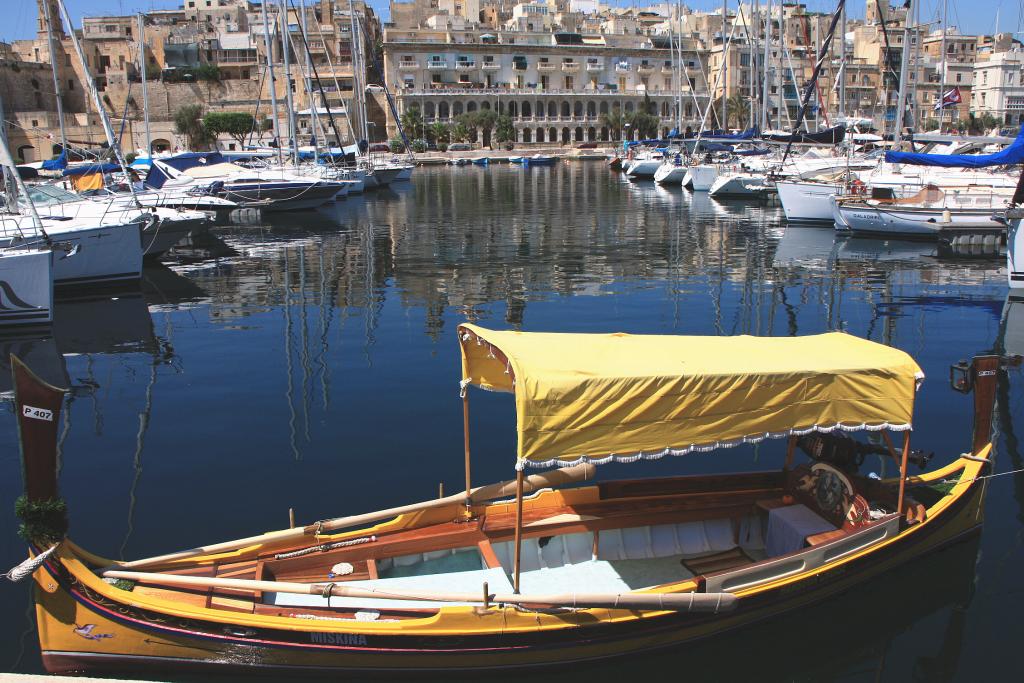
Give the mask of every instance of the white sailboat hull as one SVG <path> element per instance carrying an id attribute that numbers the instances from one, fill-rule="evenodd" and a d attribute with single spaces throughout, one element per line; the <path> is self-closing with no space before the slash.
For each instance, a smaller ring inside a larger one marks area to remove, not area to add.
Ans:
<path id="1" fill-rule="evenodd" d="M 49 249 L 8 249 L 0 252 L 0 329 L 36 325 L 46 325 L 52 322 L 53 294 L 53 281 L 52 272 L 53 252 Z"/>
<path id="2" fill-rule="evenodd" d="M 764 176 L 744 174 L 725 174 L 717 177 L 709 190 L 709 196 L 715 197 L 759 198 L 765 196 L 774 191 L 774 183 L 768 182 Z"/>
<path id="3" fill-rule="evenodd" d="M 1009 287 L 1014 290 L 1024 289 L 1024 211 L 1016 210 L 1009 213 L 1009 220 L 1007 239 L 1007 274 Z"/>
<path id="4" fill-rule="evenodd" d="M 654 178 L 655 174 L 662 163 L 661 159 L 639 159 L 631 162 L 626 169 L 627 176 L 634 179 L 643 179 Z"/>
<path id="5" fill-rule="evenodd" d="M 681 184 L 683 179 L 687 172 L 686 167 L 666 164 L 662 164 L 657 170 L 654 176 L 654 180 L 660 184 L 672 185 L 673 184 Z"/>
<path id="6" fill-rule="evenodd" d="M 974 227 L 987 231 L 998 231 L 1003 225 L 991 219 L 991 211 L 933 208 L 902 208 L 890 205 L 875 206 L 860 202 L 837 201 L 834 197 L 830 200 L 834 205 L 833 215 L 837 229 L 863 235 L 889 237 L 936 238 L 943 229 Z"/>
<path id="7" fill-rule="evenodd" d="M 690 187 L 691 191 L 699 192 L 706 192 L 710 190 L 715 181 L 718 176 L 718 167 L 713 165 L 694 165 L 687 168 L 687 173 L 683 180 L 683 187 Z"/>
<path id="8" fill-rule="evenodd" d="M 778 181 L 776 187 L 787 221 L 817 221 L 830 223 L 834 220 L 830 197 L 844 194 L 844 186 L 839 184 L 797 181 Z"/>

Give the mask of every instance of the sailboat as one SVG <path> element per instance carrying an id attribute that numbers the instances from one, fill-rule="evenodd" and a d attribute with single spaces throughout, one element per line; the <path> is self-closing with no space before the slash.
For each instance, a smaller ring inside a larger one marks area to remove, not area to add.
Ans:
<path id="1" fill-rule="evenodd" d="M 285 678 L 301 674 L 468 673 L 507 668 L 540 670 L 683 646 L 825 600 L 977 531 L 982 522 L 985 474 L 992 464 L 991 423 L 999 356 L 981 356 L 952 368 L 954 389 L 975 393 L 975 423 L 968 450 L 935 470 L 910 476 L 912 408 L 922 375 L 918 365 L 903 351 L 841 333 L 789 338 L 527 333 L 462 325 L 458 326 L 465 430 L 466 491 L 446 498 L 311 524 L 132 561 L 113 561 L 90 552 L 69 539 L 59 514 L 28 527 L 31 557 L 11 574 L 33 577 L 42 661 L 49 672 L 169 671 L 266 673 Z M 53 445 L 64 393 L 34 377 L 26 365 L 13 363 L 26 488 L 25 511 L 60 509 Z M 517 439 L 514 482 L 473 487 L 470 471 L 468 391 L 474 387 L 515 394 Z M 760 472 L 584 482 L 598 465 L 713 452 L 769 438 L 786 440 L 785 463 Z M 858 455 L 866 450 L 895 458 L 900 476 L 882 481 L 856 472 Z M 861 443 L 850 435 L 865 431 L 882 434 L 885 446 Z M 51 421 L 34 419 L 26 405 L 56 417 Z M 550 470 L 527 476 L 528 467 Z"/>

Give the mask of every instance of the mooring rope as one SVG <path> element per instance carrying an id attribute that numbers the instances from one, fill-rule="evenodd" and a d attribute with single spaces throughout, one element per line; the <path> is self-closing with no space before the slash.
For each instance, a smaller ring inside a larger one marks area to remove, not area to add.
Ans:
<path id="1" fill-rule="evenodd" d="M 286 553 L 277 554 L 273 557 L 277 560 L 299 557 L 317 552 L 326 552 L 332 550 L 376 541 L 377 536 L 369 536 L 343 541 L 313 546 Z"/>
<path id="2" fill-rule="evenodd" d="M 30 557 L 7 572 L 4 576 L 9 580 L 13 582 L 18 582 L 31 575 L 42 565 L 57 548 L 59 544 L 56 544 L 34 557 Z"/>

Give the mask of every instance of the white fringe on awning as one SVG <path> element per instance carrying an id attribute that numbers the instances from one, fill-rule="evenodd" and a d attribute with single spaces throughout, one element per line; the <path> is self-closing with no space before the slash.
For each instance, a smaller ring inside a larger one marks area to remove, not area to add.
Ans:
<path id="1" fill-rule="evenodd" d="M 831 425 L 815 425 L 808 428 L 796 428 L 780 432 L 769 432 L 759 435 L 754 435 L 728 441 L 719 441 L 706 444 L 695 444 L 680 448 L 669 447 L 657 452 L 641 452 L 628 455 L 611 454 L 606 456 L 594 457 L 585 455 L 572 460 L 553 458 L 545 461 L 527 460 L 519 460 L 516 464 L 516 470 L 522 470 L 527 466 L 532 468 L 573 467 L 582 464 L 601 465 L 611 463 L 632 463 L 641 460 L 658 460 L 668 455 L 679 456 L 695 453 L 704 453 L 723 448 L 730 448 L 745 444 L 756 444 L 768 439 L 775 439 L 806 435 L 813 432 L 828 433 L 838 430 L 845 431 L 881 431 L 885 430 L 900 431 L 912 430 L 912 424 L 892 424 L 888 423 L 874 424 L 861 423 L 860 425 L 837 424 Z"/>

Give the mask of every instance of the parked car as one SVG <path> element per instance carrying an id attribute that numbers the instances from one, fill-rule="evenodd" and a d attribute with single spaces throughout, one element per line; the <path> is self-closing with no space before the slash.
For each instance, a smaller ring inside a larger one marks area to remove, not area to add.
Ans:
<path id="1" fill-rule="evenodd" d="M 391 152 L 391 148 L 389 143 L 374 143 L 369 146 L 369 152 Z"/>
<path id="2" fill-rule="evenodd" d="M 577 149 L 596 149 L 599 145 L 595 142 L 584 142 L 577 145 Z"/>
<path id="3" fill-rule="evenodd" d="M 470 151 L 473 149 L 473 145 L 469 143 L 451 143 L 448 148 L 449 151 Z"/>

